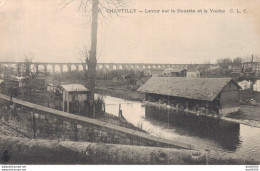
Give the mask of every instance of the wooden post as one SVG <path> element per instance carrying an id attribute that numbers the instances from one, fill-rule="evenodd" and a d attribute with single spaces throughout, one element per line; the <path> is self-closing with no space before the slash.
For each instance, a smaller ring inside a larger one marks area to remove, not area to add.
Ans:
<path id="1" fill-rule="evenodd" d="M 206 105 L 206 114 L 209 114 L 209 105 L 207 100 Z"/>
<path id="2" fill-rule="evenodd" d="M 33 137 L 35 140 L 36 136 L 36 120 L 34 112 L 34 108 L 33 110 L 33 114 L 32 112 L 33 119 L 32 117 L 33 125 Z"/>
<path id="3" fill-rule="evenodd" d="M 69 113 L 69 99 L 67 99 L 67 111 L 65 111 Z"/>
<path id="4" fill-rule="evenodd" d="M 73 132 L 74 134 L 73 139 L 74 141 L 78 141 L 79 137 L 78 136 L 78 131 L 77 124 L 76 123 L 72 123 L 74 128 L 73 127 Z"/>
<path id="5" fill-rule="evenodd" d="M 104 113 L 106 113 L 106 111 L 105 104 L 103 104 L 104 109 Z"/>
<path id="6" fill-rule="evenodd" d="M 93 101 L 93 118 L 96 118 L 96 113 L 95 109 L 96 105 L 95 107 L 95 101 Z"/>
<path id="7" fill-rule="evenodd" d="M 122 118 L 122 115 L 121 104 L 119 104 L 119 118 Z"/>

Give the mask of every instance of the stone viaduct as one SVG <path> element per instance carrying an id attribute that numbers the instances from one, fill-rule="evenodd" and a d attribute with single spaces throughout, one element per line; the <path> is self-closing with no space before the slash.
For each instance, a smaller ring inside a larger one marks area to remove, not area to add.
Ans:
<path id="1" fill-rule="evenodd" d="M 97 70 L 105 71 L 114 70 L 152 70 L 170 68 L 187 68 L 188 64 L 160 64 L 140 63 L 97 63 Z M 61 72 L 76 70 L 78 71 L 83 70 L 87 70 L 87 64 L 85 63 L 58 63 L 38 62 L 35 62 L 31 63 L 31 67 L 33 67 L 40 68 L 46 72 L 51 70 L 54 74 L 56 70 Z M 5 66 L 14 66 L 18 68 L 23 64 L 25 63 L 23 62 L 0 62 L 0 67 Z"/>

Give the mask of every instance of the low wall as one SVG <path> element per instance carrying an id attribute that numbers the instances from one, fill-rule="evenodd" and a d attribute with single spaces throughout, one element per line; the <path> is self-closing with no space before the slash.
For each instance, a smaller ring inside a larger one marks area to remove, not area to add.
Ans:
<path id="1" fill-rule="evenodd" d="M 192 146 L 187 144 L 172 141 L 156 137 L 137 131 L 118 126 L 88 118 L 56 110 L 35 104 L 17 99 L 13 98 L 12 101 L 15 107 L 13 111 L 17 112 L 10 112 L 7 108 L 10 98 L 7 96 L 0 94 L 1 114 L 0 112 L 1 121 L 7 124 L 31 137 L 38 138 L 66 140 L 83 141 L 103 143 L 123 144 L 130 145 L 155 146 L 162 147 L 166 147 L 188 149 L 192 149 Z"/>
<path id="2" fill-rule="evenodd" d="M 251 159 L 244 159 L 232 156 L 227 153 L 220 153 L 190 150 L 167 148 L 153 147 L 122 145 L 110 144 L 96 143 L 82 142 L 64 141 L 60 142 L 55 140 L 30 139 L 5 136 L 0 135 L 0 157 L 3 157 L 8 160 L 0 160 L 0 163 L 5 164 L 165 164 L 179 164 L 177 165 L 186 164 L 255 164 L 259 164 L 259 161 L 255 161 Z"/>

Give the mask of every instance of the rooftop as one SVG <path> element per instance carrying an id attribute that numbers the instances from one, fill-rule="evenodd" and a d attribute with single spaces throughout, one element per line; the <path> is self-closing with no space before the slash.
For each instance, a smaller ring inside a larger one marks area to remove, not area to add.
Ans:
<path id="1" fill-rule="evenodd" d="M 65 90 L 69 92 L 82 91 L 80 92 L 85 91 L 89 91 L 86 87 L 81 84 L 69 84 L 67 85 L 61 85 L 61 87 Z"/>
<path id="2" fill-rule="evenodd" d="M 186 69 L 182 68 L 168 68 L 163 71 L 165 73 L 181 72 L 185 70 Z"/>
<path id="3" fill-rule="evenodd" d="M 136 91 L 138 91 L 146 93 L 150 93 L 171 96 L 182 97 L 192 99 L 211 101 L 213 101 L 227 84 L 232 81 L 236 86 L 240 88 L 239 86 L 233 79 L 229 78 L 197 78 L 175 77 L 152 77 L 144 84 Z"/>

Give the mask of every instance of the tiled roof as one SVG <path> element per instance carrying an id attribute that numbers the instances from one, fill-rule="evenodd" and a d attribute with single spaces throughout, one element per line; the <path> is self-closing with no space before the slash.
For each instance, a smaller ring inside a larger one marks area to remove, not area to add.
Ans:
<path id="1" fill-rule="evenodd" d="M 138 91 L 146 93 L 150 93 L 170 96 L 174 96 L 200 100 L 213 101 L 222 90 L 229 82 L 233 82 L 238 88 L 240 88 L 238 84 L 233 80 L 230 78 L 198 78 L 176 77 L 152 77 L 144 84 L 136 91 Z"/>
<path id="2" fill-rule="evenodd" d="M 86 87 L 81 84 L 70 84 L 66 85 L 61 85 L 61 87 L 65 90 L 69 92 L 78 91 L 82 91 L 80 92 L 85 91 L 89 91 Z"/>

